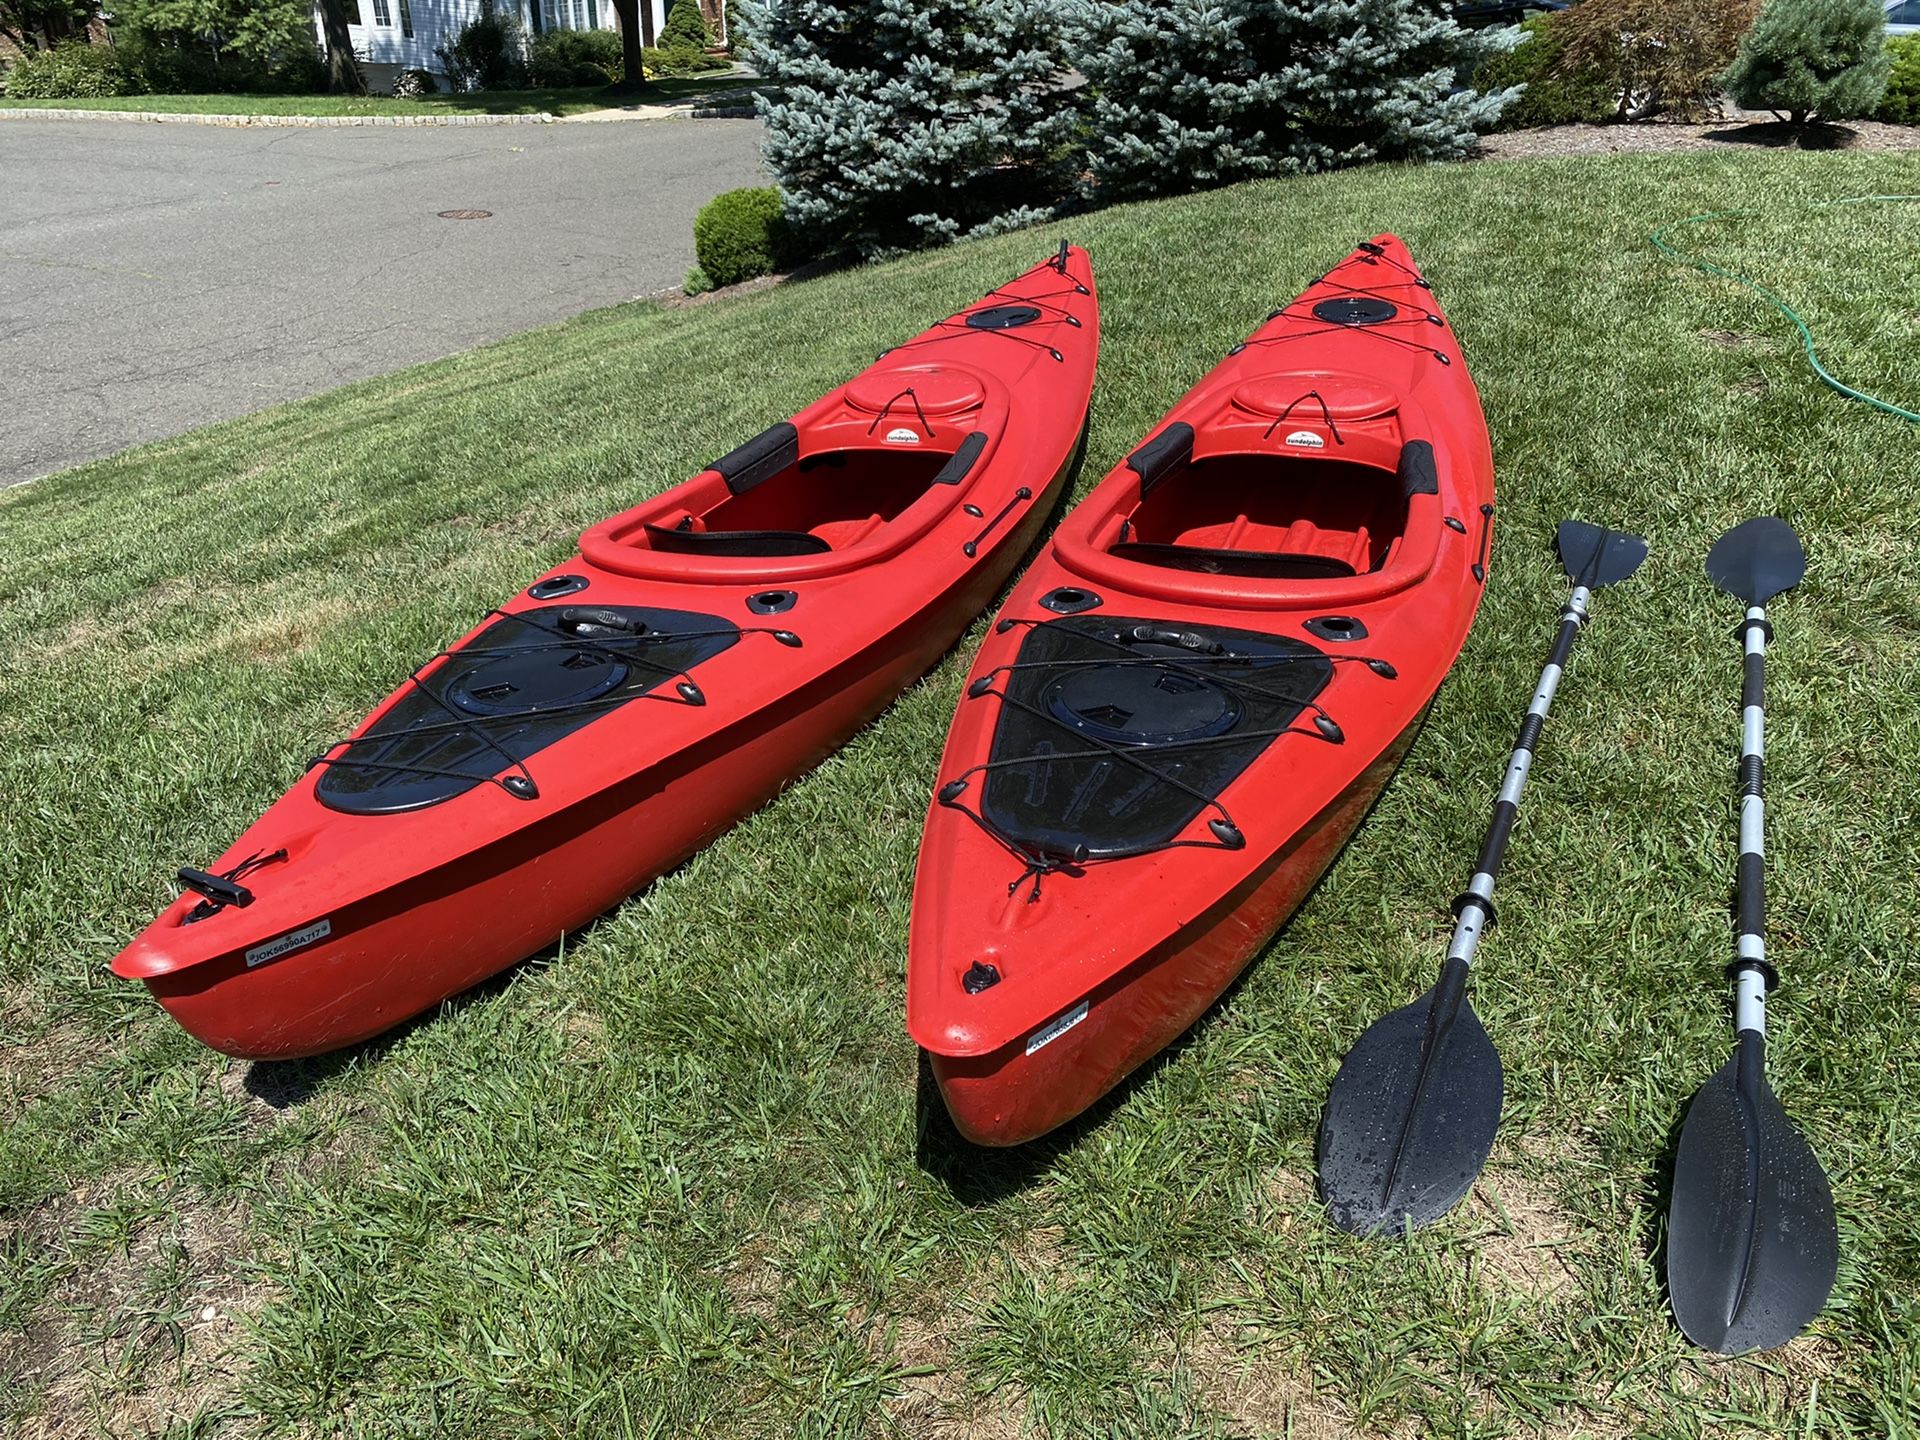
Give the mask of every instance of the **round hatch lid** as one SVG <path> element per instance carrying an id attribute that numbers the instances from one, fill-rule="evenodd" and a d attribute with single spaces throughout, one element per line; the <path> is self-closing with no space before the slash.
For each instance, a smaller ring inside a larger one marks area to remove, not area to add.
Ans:
<path id="1" fill-rule="evenodd" d="M 1359 422 L 1390 414 L 1398 407 L 1397 393 L 1378 383 L 1358 378 L 1304 374 L 1290 374 L 1247 381 L 1234 392 L 1233 403 L 1241 409 L 1263 416 L 1288 415 L 1290 419 L 1313 421 Z"/>
<path id="2" fill-rule="evenodd" d="M 917 410 L 929 416 L 952 415 L 980 407 L 986 395 L 981 380 L 967 371 L 942 367 L 917 369 L 889 368 L 866 372 L 848 383 L 844 392 L 848 404 L 867 412 L 914 417 Z"/>

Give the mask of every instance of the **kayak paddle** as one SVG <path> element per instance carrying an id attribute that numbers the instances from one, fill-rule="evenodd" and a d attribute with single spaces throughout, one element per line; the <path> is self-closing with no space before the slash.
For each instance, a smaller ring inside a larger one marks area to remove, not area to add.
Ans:
<path id="1" fill-rule="evenodd" d="M 1469 968 L 1484 931 L 1494 920 L 1493 889 L 1546 715 L 1594 591 L 1630 577 L 1647 557 L 1647 543 L 1639 537 L 1566 520 L 1556 534 L 1560 561 L 1575 585 L 1560 618 L 1558 635 L 1520 730 L 1468 890 L 1453 903 L 1457 921 L 1439 982 L 1419 1000 L 1376 1021 L 1349 1052 L 1329 1091 L 1319 1136 L 1319 1189 L 1336 1226 L 1363 1235 L 1414 1228 L 1436 1221 L 1464 1197 L 1485 1164 L 1497 1128 L 1503 1093 L 1502 1063 L 1465 994 Z"/>
<path id="2" fill-rule="evenodd" d="M 1737 957 L 1729 968 L 1735 987 L 1736 1048 L 1733 1057 L 1696 1092 L 1683 1123 L 1675 1164 L 1667 1237 L 1667 1278 L 1672 1307 L 1683 1334 L 1704 1349 L 1728 1355 L 1776 1347 L 1797 1336 L 1825 1305 L 1837 1273 L 1838 1240 L 1830 1185 L 1815 1155 L 1775 1098 L 1764 1075 L 1766 995 L 1778 979 L 1764 952 L 1763 804 L 1764 653 L 1771 634 L 1764 607 L 1771 598 L 1798 585 L 1805 572 L 1805 552 L 1789 525 L 1768 516 L 1738 525 L 1717 540 L 1707 559 L 1707 573 L 1717 587 L 1741 599 L 1748 607 L 1739 631 L 1744 645 L 1743 720 Z"/>

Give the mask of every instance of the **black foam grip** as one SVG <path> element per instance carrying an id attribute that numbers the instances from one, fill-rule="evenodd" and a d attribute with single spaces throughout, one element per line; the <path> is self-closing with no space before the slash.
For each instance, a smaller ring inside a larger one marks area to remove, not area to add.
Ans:
<path id="1" fill-rule="evenodd" d="M 1501 800 L 1495 804 L 1493 817 L 1476 861 L 1476 870 L 1491 875 L 1497 875 L 1517 812 L 1517 806 L 1513 801 Z"/>
<path id="2" fill-rule="evenodd" d="M 1764 705 L 1764 655 L 1760 653 L 1750 653 L 1745 656 L 1743 673 L 1742 708 Z"/>
<path id="3" fill-rule="evenodd" d="M 1738 928 L 1741 933 L 1756 936 L 1764 935 L 1764 899 L 1763 858 L 1758 854 L 1743 851 L 1738 860 Z"/>
<path id="4" fill-rule="evenodd" d="M 1548 663 L 1560 667 L 1564 670 L 1581 626 L 1580 620 L 1570 612 L 1562 621 L 1553 647 L 1550 653 Z"/>

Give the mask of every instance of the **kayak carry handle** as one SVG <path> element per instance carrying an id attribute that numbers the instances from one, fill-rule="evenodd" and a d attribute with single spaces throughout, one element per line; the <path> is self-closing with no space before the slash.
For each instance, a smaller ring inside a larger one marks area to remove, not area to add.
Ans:
<path id="1" fill-rule="evenodd" d="M 232 906 L 244 909 L 252 904 L 255 897 L 249 889 L 228 878 L 190 867 L 181 867 L 177 873 L 178 882 L 214 907 Z"/>
<path id="2" fill-rule="evenodd" d="M 1150 643 L 1170 645 L 1202 654 L 1211 655 L 1224 654 L 1225 648 L 1221 643 L 1192 632 L 1142 625 L 1134 628 L 1127 637 L 1132 643 Z"/>

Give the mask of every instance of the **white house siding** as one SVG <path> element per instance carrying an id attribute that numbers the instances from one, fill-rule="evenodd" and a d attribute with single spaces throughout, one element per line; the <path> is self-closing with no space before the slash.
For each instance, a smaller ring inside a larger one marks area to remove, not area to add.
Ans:
<path id="1" fill-rule="evenodd" d="M 445 69 L 434 52 L 454 39 L 464 25 L 481 13 L 480 0 L 342 0 L 349 20 L 349 32 L 355 52 L 369 72 L 368 80 L 376 88 L 388 88 L 401 70 L 416 68 L 443 75 Z M 517 16 L 530 35 L 557 29 L 619 29 L 612 0 L 502 0 L 497 8 Z M 667 0 L 641 0 L 643 40 L 650 44 L 664 24 Z M 324 45 L 324 30 L 316 0 L 314 18 L 316 34 Z"/>

